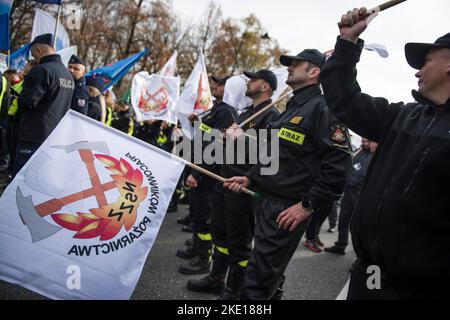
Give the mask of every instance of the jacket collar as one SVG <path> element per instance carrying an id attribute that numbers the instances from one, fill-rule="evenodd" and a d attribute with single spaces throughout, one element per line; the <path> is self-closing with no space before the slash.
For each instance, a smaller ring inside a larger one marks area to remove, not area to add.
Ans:
<path id="1" fill-rule="evenodd" d="M 318 84 L 314 84 L 295 90 L 294 93 L 294 97 L 290 100 L 293 101 L 298 105 L 301 105 L 308 101 L 314 97 L 321 94 L 322 93 L 320 88 Z"/>
<path id="2" fill-rule="evenodd" d="M 450 99 L 446 100 L 448 101 L 442 105 L 439 105 L 439 106 L 429 100 L 422 95 L 416 90 L 412 90 L 412 95 L 415 100 L 419 103 L 423 105 L 429 106 L 432 110 L 433 109 L 440 107 L 444 107 L 449 108 L 450 106 Z"/>
<path id="3" fill-rule="evenodd" d="M 39 64 L 47 63 L 48 62 L 57 61 L 62 63 L 62 61 L 60 55 L 56 54 L 52 54 L 54 55 L 49 55 L 42 58 L 40 60 Z"/>

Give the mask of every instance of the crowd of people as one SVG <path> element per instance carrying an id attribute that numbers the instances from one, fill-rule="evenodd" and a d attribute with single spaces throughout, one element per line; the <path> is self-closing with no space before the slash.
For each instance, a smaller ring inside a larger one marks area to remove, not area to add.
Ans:
<path id="1" fill-rule="evenodd" d="M 253 104 L 239 113 L 223 101 L 224 88 L 229 77 L 212 77 L 214 104 L 208 113 L 190 115 L 189 120 L 207 137 L 214 128 L 232 137 L 236 148 L 239 140 L 259 139 L 260 135 L 252 136 L 243 133 L 248 129 L 259 130 L 276 129 L 278 142 L 279 171 L 270 175 L 260 174 L 268 166 L 262 162 L 250 163 L 250 148 L 245 149 L 245 163 L 201 165 L 203 168 L 226 178 L 224 185 L 197 171 L 187 169 L 168 209 L 176 212 L 181 187 L 189 202 L 189 214 L 178 221 L 194 234 L 176 254 L 187 261 L 178 271 L 187 275 L 206 274 L 202 279 L 186 281 L 188 290 L 217 294 L 221 300 L 273 300 L 282 298 L 286 269 L 303 236 L 307 236 L 303 246 L 319 254 L 322 250 L 319 232 L 326 218 L 336 221 L 339 211 L 338 238 L 334 246 L 325 248 L 325 252 L 343 255 L 349 243 L 349 228 L 357 260 L 352 268 L 348 299 L 400 299 L 447 297 L 450 283 L 450 260 L 445 250 L 450 241 L 450 222 L 448 201 L 450 172 L 445 163 L 449 154 L 450 66 L 450 32 L 431 44 L 413 43 L 405 45 L 408 64 L 418 70 L 419 90 L 413 92 L 415 103 L 394 103 L 362 93 L 356 78 L 356 68 L 364 43 L 360 36 L 369 23 L 365 8 L 346 12 L 341 18 L 340 33 L 333 53 L 329 59 L 317 49 L 305 49 L 295 56 L 282 55 L 279 62 L 288 68 L 287 84 L 294 91 L 283 112 L 273 108 L 241 127 L 242 123 L 272 102 L 271 98 L 279 85 L 273 71 L 265 70 L 244 72 L 248 79 L 246 95 Z M 95 79 L 84 80 L 85 64 L 79 57 L 72 56 L 67 70 L 53 48 L 50 34 L 36 37 L 30 47 L 35 62 L 30 62 L 22 73 L 6 70 L 1 99 L 5 139 L 9 157 L 6 169 L 13 178 L 70 108 L 170 152 L 174 146 L 172 125 L 157 120 L 136 124 L 130 106 L 125 102 L 115 102 L 108 93 L 101 93 Z M 381 271 L 381 287 L 373 291 L 367 284 L 369 266 L 378 266 Z M 360 149 L 352 149 L 348 127 L 363 138 Z M 271 154 L 271 143 L 259 144 L 259 153 Z M 262 195 L 257 200 L 242 192 L 246 187 Z M 202 138 L 202 151 L 215 141 Z M 334 230 L 336 222 L 331 222 L 330 231 Z"/>

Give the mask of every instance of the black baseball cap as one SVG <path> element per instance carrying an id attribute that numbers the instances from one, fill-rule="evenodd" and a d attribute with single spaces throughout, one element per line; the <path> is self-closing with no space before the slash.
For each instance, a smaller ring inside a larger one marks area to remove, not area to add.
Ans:
<path id="1" fill-rule="evenodd" d="M 53 35 L 49 33 L 45 34 L 43 34 L 35 37 L 33 41 L 31 42 L 30 47 L 34 45 L 35 44 L 44 44 L 53 47 Z"/>
<path id="2" fill-rule="evenodd" d="M 84 66 L 86 66 L 85 62 L 79 57 L 75 55 L 72 55 L 69 61 L 69 64 L 80 64 Z"/>
<path id="3" fill-rule="evenodd" d="M 226 81 L 230 78 L 231 78 L 230 76 L 226 76 L 223 78 L 212 76 L 212 80 L 216 83 L 218 84 L 225 85 Z"/>
<path id="4" fill-rule="evenodd" d="M 251 72 L 244 71 L 244 75 L 249 78 L 252 79 L 261 79 L 267 82 L 272 90 L 276 92 L 277 86 L 277 78 L 275 74 L 271 71 L 269 70 L 263 69 L 256 72 L 255 73 Z"/>
<path id="5" fill-rule="evenodd" d="M 405 53 L 408 64 L 415 69 L 421 69 L 424 64 L 426 56 L 432 48 L 450 48 L 450 33 L 447 34 L 437 39 L 433 44 L 427 43 L 407 43 L 405 46 Z"/>
<path id="6" fill-rule="evenodd" d="M 283 55 L 280 58 L 280 63 L 285 66 L 289 67 L 292 63 L 293 61 L 297 60 L 308 61 L 316 65 L 320 68 L 322 68 L 326 61 L 326 58 L 324 54 L 319 51 L 315 49 L 306 49 L 301 52 L 295 56 Z"/>

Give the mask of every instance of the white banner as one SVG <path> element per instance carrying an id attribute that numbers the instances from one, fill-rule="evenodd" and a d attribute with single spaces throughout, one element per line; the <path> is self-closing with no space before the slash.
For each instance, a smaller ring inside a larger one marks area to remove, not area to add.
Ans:
<path id="1" fill-rule="evenodd" d="M 34 17 L 33 26 L 31 40 L 32 42 L 37 36 L 48 33 L 54 34 L 56 22 L 56 19 L 47 12 L 40 9 L 36 8 L 35 19 Z M 66 48 L 70 47 L 70 42 L 69 37 L 65 29 L 60 22 L 58 25 L 57 37 L 56 42 L 56 50 L 59 51 Z"/>
<path id="2" fill-rule="evenodd" d="M 54 299 L 129 299 L 141 274 L 147 256 L 152 247 L 163 220 L 172 195 L 184 167 L 180 161 L 169 161 L 171 155 L 145 143 L 70 110 L 54 131 L 27 163 L 6 190 L 0 200 L 0 279 L 17 284 Z"/>
<path id="3" fill-rule="evenodd" d="M 178 102 L 180 86 L 180 79 L 177 77 L 172 77 L 157 75 L 149 75 L 148 72 L 138 72 L 133 78 L 131 96 L 131 102 L 135 112 L 137 121 L 141 121 L 153 119 L 162 120 L 175 124 L 177 124 L 177 118 L 175 110 L 175 106 Z"/>
<path id="4" fill-rule="evenodd" d="M 194 130 L 190 122 L 187 117 L 194 112 L 199 114 L 210 109 L 213 104 L 206 67 L 203 54 L 200 48 L 199 52 L 199 56 L 196 64 L 191 74 L 185 83 L 183 91 L 180 96 L 179 100 L 176 107 L 177 115 L 182 127 L 184 133 L 189 139 L 193 139 Z"/>

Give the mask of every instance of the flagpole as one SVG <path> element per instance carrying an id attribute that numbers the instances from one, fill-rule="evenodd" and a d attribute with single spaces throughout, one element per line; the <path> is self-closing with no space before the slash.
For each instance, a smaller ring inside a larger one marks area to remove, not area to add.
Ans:
<path id="1" fill-rule="evenodd" d="M 292 92 L 292 91 L 289 87 L 285 89 L 282 94 L 277 100 L 265 107 L 243 122 L 239 124 L 239 127 L 242 128 L 247 124 L 261 115 L 290 95 Z"/>
<path id="2" fill-rule="evenodd" d="M 8 15 L 8 52 L 8 61 L 7 66 L 9 70 L 11 67 L 11 22 L 12 18 L 10 14 L 14 3 L 14 0 L 11 1 L 11 6 L 10 11 Z"/>
<path id="3" fill-rule="evenodd" d="M 57 17 L 56 24 L 55 26 L 53 47 L 56 49 L 56 45 L 57 35 L 58 27 L 60 19 L 62 4 L 59 4 Z"/>

